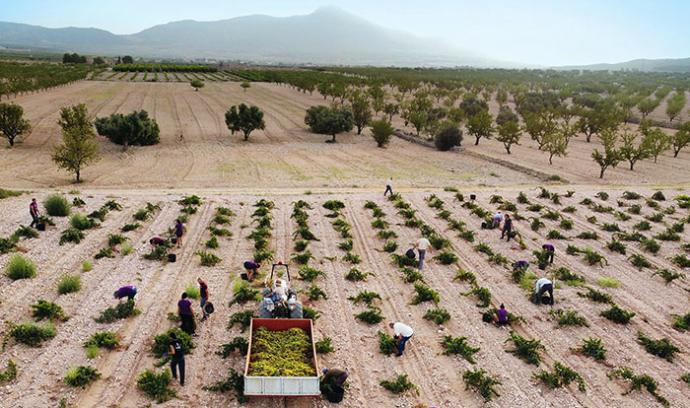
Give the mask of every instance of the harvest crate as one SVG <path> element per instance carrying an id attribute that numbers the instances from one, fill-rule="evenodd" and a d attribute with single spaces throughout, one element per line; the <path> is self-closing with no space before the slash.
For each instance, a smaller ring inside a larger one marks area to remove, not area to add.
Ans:
<path id="1" fill-rule="evenodd" d="M 272 319 L 252 318 L 250 325 L 249 350 L 247 354 L 244 375 L 244 394 L 247 396 L 289 397 L 290 396 L 296 397 L 317 396 L 321 395 L 318 376 L 319 370 L 317 361 L 312 328 L 312 320 L 308 319 Z M 312 347 L 312 363 L 315 370 L 316 376 L 310 377 L 274 377 L 248 376 L 252 351 L 252 341 L 255 329 L 262 327 L 272 331 L 282 331 L 294 328 L 301 328 L 307 333 L 311 341 Z"/>

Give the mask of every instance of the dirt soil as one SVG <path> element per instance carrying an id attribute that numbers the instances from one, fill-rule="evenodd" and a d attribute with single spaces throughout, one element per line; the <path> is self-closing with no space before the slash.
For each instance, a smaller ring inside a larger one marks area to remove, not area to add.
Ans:
<path id="1" fill-rule="evenodd" d="M 625 222 L 614 218 L 614 214 L 594 212 L 580 202 L 585 198 L 624 211 L 635 201 L 620 200 L 621 191 L 611 190 L 607 202 L 593 196 L 599 190 L 580 190 L 567 199 L 565 189 L 554 189 L 560 194 L 562 205 L 538 197 L 539 189 L 523 189 L 530 201 L 546 206 L 539 213 L 527 211 L 527 204 L 516 205 L 526 220 L 514 222 L 527 248 L 499 240 L 500 232 L 479 229 L 481 220 L 461 205 L 452 192 L 435 191 L 453 218 L 464 221 L 477 235 L 474 244 L 460 238 L 425 200 L 429 193 L 406 193 L 402 195 L 418 212 L 416 216 L 450 241 L 449 249 L 459 257 L 457 264 L 446 266 L 431 258 L 439 252 L 432 251 L 422 275 L 426 283 L 440 294 L 440 304 L 452 317 L 441 327 L 422 318 L 433 303 L 412 304 L 414 285 L 405 283 L 371 224 L 374 219 L 364 205 L 370 199 L 382 208 L 402 254 L 420 235 L 419 229 L 406 227 L 393 204 L 379 193 L 254 195 L 205 193 L 199 211 L 189 217 L 186 237 L 175 264 L 144 260 L 149 237 L 166 232 L 180 212 L 179 193 L 87 190 L 78 193 L 87 203 L 79 212 L 90 213 L 112 198 L 123 205 L 123 211 L 111 211 L 99 228 L 86 231 L 82 243 L 58 245 L 59 235 L 69 221 L 62 217 L 38 238 L 19 242 L 25 256 L 37 263 L 37 277 L 13 282 L 2 274 L 0 320 L 12 322 L 32 321 L 29 306 L 41 298 L 58 303 L 69 316 L 69 321 L 57 323 L 57 336 L 36 349 L 10 342 L 0 357 L 0 368 L 13 358 L 20 370 L 16 380 L 0 388 L 1 399 L 16 407 L 56 406 L 62 398 L 73 407 L 140 407 L 152 402 L 135 387 L 138 374 L 156 362 L 149 352 L 154 336 L 176 324 L 166 319 L 184 290 L 200 276 L 207 281 L 217 310 L 208 321 L 200 323 L 194 351 L 187 357 L 187 381 L 184 387 L 173 385 L 179 396 L 159 406 L 239 406 L 231 393 L 215 393 L 201 389 L 226 377 L 229 369 L 243 370 L 244 358 L 236 354 L 224 359 L 215 354 L 221 345 L 242 334 L 237 326 L 226 329 L 229 314 L 258 307 L 256 303 L 228 306 L 241 265 L 255 250 L 247 236 L 252 229 L 253 204 L 262 197 L 275 200 L 271 246 L 277 260 L 290 261 L 295 223 L 290 217 L 293 203 L 301 198 L 310 204 L 308 225 L 319 239 L 308 246 L 315 259 L 309 264 L 325 272 L 315 283 L 327 293 L 328 299 L 309 302 L 304 293 L 299 296 L 322 314 L 315 324 L 317 339 L 331 337 L 335 351 L 318 357 L 320 366 L 344 368 L 351 372 L 344 407 L 508 407 L 651 407 L 659 405 L 645 390 L 624 395 L 627 383 L 606 378 L 614 367 L 629 366 L 638 374 L 647 373 L 659 382 L 659 392 L 674 406 L 688 406 L 690 388 L 678 378 L 690 369 L 688 334 L 672 329 L 672 315 L 690 313 L 689 282 L 680 278 L 668 285 L 648 268 L 637 270 L 626 257 L 640 252 L 657 267 L 683 272 L 668 259 L 682 252 L 680 245 L 690 241 L 687 224 L 679 242 L 661 241 L 661 251 L 655 255 L 643 251 L 637 242 L 627 242 L 627 255 L 616 254 L 605 248 L 613 234 L 600 229 L 604 223 L 618 223 L 622 230 L 632 231 L 632 226 L 656 211 L 638 199 L 643 211 Z M 528 300 L 529 292 L 512 282 L 508 268 L 492 264 L 473 247 L 481 241 L 512 261 L 523 259 L 534 262 L 531 251 L 540 248 L 547 232 L 560 224 L 542 217 L 545 227 L 534 233 L 530 228 L 531 217 L 547 214 L 547 209 L 560 210 L 563 217 L 573 221 L 573 230 L 560 230 L 569 240 L 555 240 L 556 261 L 547 271 L 564 266 L 585 279 L 586 285 L 610 294 L 620 307 L 637 313 L 628 326 L 616 324 L 598 315 L 608 307 L 577 295 L 585 289 L 556 281 L 556 308 L 573 309 L 588 320 L 589 327 L 558 327 L 546 306 L 536 306 Z M 506 353 L 509 330 L 484 323 L 475 297 L 461 295 L 471 287 L 453 279 L 459 268 L 475 272 L 478 284 L 491 290 L 493 307 L 503 302 L 510 311 L 526 320 L 513 328 L 524 337 L 539 339 L 545 347 L 539 368 Z M 148 201 L 162 207 L 137 230 L 125 233 L 134 249 L 130 255 L 93 260 L 95 254 Z M 109 324 L 97 324 L 93 318 L 115 302 L 111 292 L 125 284 L 137 284 L 139 316 Z M 196 252 L 204 249 L 216 207 L 232 208 L 231 237 L 219 238 L 220 248 L 212 251 L 223 260 L 215 267 L 201 267 Z M 351 224 L 355 253 L 361 257 L 361 264 L 346 263 L 338 246 L 341 239 L 322 205 L 330 199 L 341 199 L 346 206 L 341 215 Z M 379 353 L 377 331 L 387 330 L 388 321 L 404 321 L 416 330 L 403 357 L 387 357 Z M 573 385 L 551 391 L 531 377 L 540 369 L 551 369 L 558 360 L 581 374 L 588 388 L 582 393 Z M 0 200 L 0 236 L 8 236 L 20 225 L 28 224 L 28 195 Z M 462 372 L 481 367 L 501 381 L 496 400 L 485 404 L 479 395 L 464 387 Z M 365 289 L 379 293 L 384 322 L 369 326 L 353 317 L 366 308 L 347 299 Z M 636 341 L 638 330 L 654 338 L 667 337 L 682 350 L 672 363 L 647 353 Z M 115 330 L 122 344 L 116 351 L 102 350 L 99 357 L 89 361 L 82 344 L 94 331 Z M 439 342 L 444 335 L 467 336 L 469 344 L 480 348 L 474 365 L 460 357 L 444 355 Z M 93 365 L 103 377 L 85 389 L 69 388 L 61 381 L 68 368 L 77 365 Z M 252 407 L 331 407 L 323 399 L 258 399 L 244 405 Z M 608 353 L 603 364 L 571 351 L 587 337 L 601 337 Z M 381 388 L 378 382 L 406 372 L 419 393 L 410 392 L 397 396 Z M 567 244 L 591 248 L 608 258 L 608 266 L 588 266 L 580 256 L 565 255 Z M 75 294 L 57 295 L 57 281 L 66 273 L 81 275 L 82 289 Z M 688 222 L 689 210 L 678 209 L 643 235 L 652 236 L 675 222 Z M 353 283 L 343 278 L 352 267 L 375 274 L 365 282 Z M 479 191 L 476 204 L 493 212 L 499 204 L 489 204 L 493 192 Z M 603 276 L 618 279 L 619 288 L 603 288 L 595 282 Z M 671 197 L 686 191 L 666 190 L 661 210 L 672 207 Z M 584 231 L 597 231 L 600 239 L 587 241 L 574 237 Z M 505 199 L 516 203 L 517 188 L 498 191 Z M 88 259 L 95 263 L 92 272 L 81 272 L 81 264 Z M 305 290 L 309 284 L 296 278 L 292 286 Z M 11 255 L 0 255 L 0 269 L 4 269 Z M 575 206 L 576 213 L 561 212 L 566 206 Z M 49 192 L 34 194 L 41 202 Z M 299 265 L 289 262 L 294 276 Z M 462 189 L 466 199 L 474 189 Z M 586 220 L 595 214 L 597 226 Z M 648 197 L 653 190 L 637 189 Z"/>

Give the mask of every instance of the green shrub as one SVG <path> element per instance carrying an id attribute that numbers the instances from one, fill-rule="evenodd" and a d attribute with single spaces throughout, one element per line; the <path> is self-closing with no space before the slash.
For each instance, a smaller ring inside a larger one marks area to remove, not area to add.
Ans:
<path id="1" fill-rule="evenodd" d="M 54 326 L 49 323 L 42 326 L 30 323 L 15 325 L 11 323 L 8 335 L 16 341 L 32 347 L 40 347 L 44 341 L 51 339 L 56 336 L 56 331 Z"/>
<path id="2" fill-rule="evenodd" d="M 361 263 L 361 258 L 359 255 L 355 254 L 352 252 L 347 252 L 342 258 L 343 261 L 348 262 L 351 264 L 355 265 Z"/>
<path id="3" fill-rule="evenodd" d="M 647 216 L 645 216 L 645 219 L 652 222 L 659 223 L 664 219 L 664 215 L 665 214 L 658 212 Z"/>
<path id="4" fill-rule="evenodd" d="M 36 276 L 36 265 L 29 259 L 20 254 L 15 254 L 10 259 L 5 269 L 5 275 L 12 280 L 27 279 L 32 278 Z"/>
<path id="5" fill-rule="evenodd" d="M 654 236 L 654 238 L 658 239 L 662 241 L 680 241 L 681 238 L 679 234 L 670 229 L 668 229 Z"/>
<path id="6" fill-rule="evenodd" d="M 12 236 L 8 238 L 4 238 L 0 237 L 0 254 L 3 254 L 11 252 L 16 250 L 16 245 L 18 241 L 18 237 L 14 236 Z"/>
<path id="7" fill-rule="evenodd" d="M 592 231 L 585 231 L 576 236 L 576 238 L 587 240 L 598 240 L 598 235 L 596 232 Z"/>
<path id="8" fill-rule="evenodd" d="M 389 230 L 382 230 L 377 232 L 377 237 L 381 239 L 389 240 L 390 239 L 394 239 L 398 237 L 397 233 L 393 231 Z"/>
<path id="9" fill-rule="evenodd" d="M 690 372 L 683 374 L 679 379 L 689 385 L 690 385 Z"/>
<path id="10" fill-rule="evenodd" d="M 600 315 L 616 323 L 621 324 L 628 324 L 631 319 L 635 316 L 634 312 L 627 311 L 621 308 L 614 304 L 610 308 L 600 313 Z"/>
<path id="11" fill-rule="evenodd" d="M 476 285 L 476 276 L 473 272 L 462 270 L 464 269 L 459 269 L 455 276 L 453 280 L 456 281 L 466 282 L 472 285 Z"/>
<path id="12" fill-rule="evenodd" d="M 370 308 L 365 311 L 357 314 L 355 314 L 355 318 L 368 324 L 377 324 L 383 320 L 383 316 L 381 313 L 380 309 L 376 308 Z"/>
<path id="13" fill-rule="evenodd" d="M 407 374 L 401 374 L 391 380 L 386 380 L 380 381 L 380 385 L 387 390 L 395 394 L 400 394 L 405 392 L 409 390 L 417 390 L 417 386 L 410 382 L 408 378 Z"/>
<path id="14" fill-rule="evenodd" d="M 608 376 L 611 378 L 622 378 L 629 381 L 631 385 L 629 390 L 622 395 L 626 395 L 635 390 L 641 390 L 643 386 L 649 393 L 655 397 L 655 399 L 665 407 L 670 407 L 669 402 L 662 396 L 658 392 L 658 382 L 648 375 L 636 375 L 629 367 L 621 367 L 611 372 Z"/>
<path id="15" fill-rule="evenodd" d="M 150 398 L 155 400 L 159 403 L 162 403 L 176 397 L 176 392 L 169 387 L 172 380 L 170 371 L 166 369 L 158 373 L 154 371 L 147 369 L 139 375 L 136 386 Z"/>
<path id="16" fill-rule="evenodd" d="M 108 331 L 103 331 L 101 332 L 97 332 L 90 337 L 84 344 L 83 347 L 87 349 L 87 356 L 90 358 L 95 358 L 98 354 L 98 349 L 103 348 L 111 350 L 117 348 L 119 344 L 119 340 L 117 336 L 114 332 Z"/>
<path id="17" fill-rule="evenodd" d="M 255 262 L 259 263 L 263 263 L 265 261 L 271 261 L 274 259 L 274 255 L 272 251 L 264 250 L 259 250 L 254 253 L 253 257 Z"/>
<path id="18" fill-rule="evenodd" d="M 82 271 L 84 272 L 88 272 L 92 270 L 93 268 L 93 264 L 92 262 L 87 260 L 82 263 Z"/>
<path id="19" fill-rule="evenodd" d="M 184 293 L 186 293 L 189 298 L 197 300 L 200 298 L 200 289 L 196 284 L 192 283 L 191 283 L 187 285 L 187 286 Z"/>
<path id="20" fill-rule="evenodd" d="M 634 254 L 628 258 L 632 265 L 638 268 L 638 269 L 649 268 L 653 265 L 647 259 L 647 258 L 640 254 Z"/>
<path id="21" fill-rule="evenodd" d="M 212 236 L 209 240 L 207 240 L 205 244 L 206 248 L 212 249 L 216 249 L 219 248 L 219 244 L 218 240 L 216 236 Z"/>
<path id="22" fill-rule="evenodd" d="M 657 271 L 652 275 L 658 275 L 662 277 L 667 285 L 673 281 L 677 279 L 685 279 L 685 275 L 684 274 L 669 270 L 670 269 L 662 269 Z"/>
<path id="23" fill-rule="evenodd" d="M 345 280 L 346 279 L 353 282 L 366 281 L 366 278 L 372 274 L 368 272 L 363 272 L 359 270 L 356 268 L 351 268 L 345 276 Z"/>
<path id="24" fill-rule="evenodd" d="M 544 349 L 544 347 L 539 340 L 528 340 L 519 335 L 511 330 L 510 337 L 505 342 L 512 341 L 515 348 L 510 350 L 506 350 L 506 352 L 513 354 L 527 363 L 539 366 L 541 359 L 539 352 Z"/>
<path id="25" fill-rule="evenodd" d="M 564 267 L 560 267 L 552 272 L 555 278 L 560 280 L 571 286 L 580 286 L 585 283 L 585 279 L 583 276 L 572 273 L 568 268 Z"/>
<path id="26" fill-rule="evenodd" d="M 71 209 L 71 205 L 67 199 L 63 195 L 57 194 L 53 194 L 46 198 L 43 204 L 47 214 L 50 216 L 65 217 L 69 215 Z"/>
<path id="27" fill-rule="evenodd" d="M 591 288 L 587 288 L 587 293 L 582 293 L 578 292 L 578 296 L 583 297 L 598 303 L 604 303 L 613 304 L 613 301 L 610 295 L 604 292 Z"/>
<path id="28" fill-rule="evenodd" d="M 379 351 L 383 354 L 387 356 L 397 352 L 397 348 L 395 339 L 386 332 L 382 331 L 378 331 L 379 347 Z"/>
<path id="29" fill-rule="evenodd" d="M 312 301 L 316 301 L 320 299 L 328 299 L 328 297 L 325 291 L 313 284 L 307 289 L 307 294 L 308 298 Z"/>
<path id="30" fill-rule="evenodd" d="M 491 293 L 487 288 L 483 287 L 475 287 L 468 292 L 462 294 L 466 296 L 471 295 L 476 296 L 480 302 L 475 306 L 480 307 L 489 307 L 491 300 Z"/>
<path id="31" fill-rule="evenodd" d="M 681 268 L 690 268 L 690 259 L 686 256 L 683 254 L 677 254 L 672 258 L 672 262 Z"/>
<path id="32" fill-rule="evenodd" d="M 25 226 L 21 225 L 12 235 L 12 237 L 22 238 L 29 239 L 38 238 L 39 234 L 35 229 Z"/>
<path id="33" fill-rule="evenodd" d="M 557 230 L 551 230 L 547 235 L 547 239 L 552 240 L 565 240 L 568 238 L 567 237 Z"/>
<path id="34" fill-rule="evenodd" d="M 154 342 L 151 349 L 151 352 L 155 357 L 160 358 L 168 353 L 171 340 L 170 334 L 174 333 L 181 344 L 182 349 L 185 355 L 191 353 L 195 346 L 191 336 L 177 327 L 171 329 L 154 337 Z"/>
<path id="35" fill-rule="evenodd" d="M 37 303 L 31 305 L 32 312 L 32 316 L 38 321 L 45 319 L 52 321 L 58 320 L 61 321 L 65 321 L 68 319 L 62 308 L 58 305 L 52 302 L 47 301 L 42 299 L 38 299 Z"/>
<path id="36" fill-rule="evenodd" d="M 638 193 L 630 191 L 625 191 L 622 196 L 624 199 L 629 200 L 637 200 L 643 197 Z"/>
<path id="37" fill-rule="evenodd" d="M 345 204 L 341 201 L 337 200 L 328 200 L 323 204 L 323 208 L 327 209 L 333 212 L 338 212 L 343 209 L 345 208 Z"/>
<path id="38" fill-rule="evenodd" d="M 220 262 L 222 261 L 219 257 L 212 253 L 204 251 L 197 251 L 196 253 L 200 258 L 200 265 L 203 266 L 214 266 Z M 256 262 L 261 262 L 257 260 Z"/>
<path id="39" fill-rule="evenodd" d="M 617 288 L 620 286 L 620 282 L 616 279 L 611 277 L 599 277 L 596 282 L 599 286 L 607 288 Z"/>
<path id="40" fill-rule="evenodd" d="M 294 244 L 294 250 L 297 252 L 301 252 L 305 250 L 308 247 L 309 241 L 303 240 L 296 240 Z"/>
<path id="41" fill-rule="evenodd" d="M 657 254 L 661 247 L 660 244 L 656 241 L 657 240 L 644 238 L 640 240 L 641 245 L 644 250 L 653 254 Z"/>
<path id="42" fill-rule="evenodd" d="M 228 326 L 227 325 L 228 330 L 233 328 L 236 323 L 240 326 L 240 331 L 243 332 L 249 327 L 252 317 L 254 317 L 254 313 L 251 309 L 247 311 L 243 311 L 232 314 L 229 319 Z"/>
<path id="43" fill-rule="evenodd" d="M 82 214 L 77 213 L 70 216 L 70 225 L 71 227 L 81 231 L 93 228 L 99 225 L 93 218 L 89 218 Z"/>
<path id="44" fill-rule="evenodd" d="M 319 318 L 321 317 L 321 313 L 317 310 L 316 309 L 305 306 L 303 306 L 303 318 L 306 319 L 310 319 L 315 321 Z"/>
<path id="45" fill-rule="evenodd" d="M 95 259 L 109 258 L 113 258 L 115 257 L 115 253 L 112 247 L 105 247 L 107 248 L 103 248 L 95 255 Z"/>
<path id="46" fill-rule="evenodd" d="M 534 378 L 540 380 L 550 388 L 554 389 L 563 387 L 568 385 L 574 381 L 578 382 L 578 390 L 584 392 L 586 388 L 583 378 L 575 371 L 559 362 L 555 362 L 553 371 L 549 372 L 544 370 L 534 374 Z"/>
<path id="47" fill-rule="evenodd" d="M 408 267 L 415 267 L 418 265 L 418 261 L 414 258 L 410 258 L 405 255 L 393 254 L 391 254 L 394 264 L 396 264 L 399 268 Z"/>
<path id="48" fill-rule="evenodd" d="M 327 276 L 324 272 L 318 269 L 307 266 L 302 266 L 298 272 L 299 277 L 303 280 L 308 282 L 312 282 L 320 276 Z"/>
<path id="49" fill-rule="evenodd" d="M 137 223 L 127 223 L 129 224 L 125 224 L 121 229 L 122 232 L 127 232 L 135 230 L 141 227 L 141 224 Z"/>
<path id="50" fill-rule="evenodd" d="M 626 245 L 621 242 L 614 239 L 607 244 L 607 248 L 611 251 L 613 252 L 617 252 L 623 255 L 627 254 L 626 253 Z"/>
<path id="51" fill-rule="evenodd" d="M 412 301 L 412 304 L 415 305 L 425 302 L 430 301 L 436 304 L 440 303 L 440 296 L 438 292 L 424 284 L 419 283 L 415 283 L 414 287 L 416 294 Z"/>
<path id="52" fill-rule="evenodd" d="M 422 318 L 432 321 L 439 325 L 446 323 L 451 317 L 449 313 L 446 309 L 440 308 L 434 308 L 427 310 L 427 311 Z"/>
<path id="53" fill-rule="evenodd" d="M 551 309 L 549 313 L 552 317 L 556 318 L 559 326 L 581 326 L 588 327 L 589 325 L 584 317 L 580 315 L 574 310 Z"/>
<path id="54" fill-rule="evenodd" d="M 82 231 L 76 228 L 70 227 L 63 231 L 58 244 L 62 245 L 68 242 L 72 242 L 78 244 L 84 239 L 84 235 Z"/>
<path id="55" fill-rule="evenodd" d="M 229 305 L 231 306 L 236 303 L 237 304 L 245 304 L 246 302 L 258 300 L 259 296 L 259 290 L 254 288 L 246 281 L 239 279 L 234 282 L 233 287 L 233 297 Z M 194 286 L 197 290 L 197 294 L 200 296 L 198 292 L 198 287 Z"/>
<path id="56" fill-rule="evenodd" d="M 215 236 L 228 237 L 232 236 L 232 232 L 225 228 L 220 228 L 213 226 L 209 226 L 209 230 L 212 235 Z"/>
<path id="57" fill-rule="evenodd" d="M 598 361 L 603 361 L 606 357 L 606 350 L 601 339 L 591 337 L 583 340 L 583 345 L 576 349 L 576 351 L 581 353 L 586 356 L 590 357 Z"/>
<path id="58" fill-rule="evenodd" d="M 135 304 L 134 300 L 128 300 L 128 301 L 119 303 L 114 307 L 108 307 L 101 313 L 99 317 L 95 318 L 95 321 L 99 323 L 110 323 L 120 319 L 124 319 L 138 314 L 141 312 L 135 308 Z"/>
<path id="59" fill-rule="evenodd" d="M 443 337 L 440 343 L 444 350 L 443 355 L 459 355 L 469 362 L 473 364 L 475 363 L 474 356 L 480 349 L 479 347 L 472 347 L 467 341 L 467 337 L 455 337 L 448 335 Z"/>
<path id="60" fill-rule="evenodd" d="M 398 248 L 398 245 L 396 241 L 391 240 L 384 242 L 383 250 L 386 252 L 391 253 L 395 252 Z"/>
<path id="61" fill-rule="evenodd" d="M 539 218 L 533 217 L 530 226 L 531 230 L 536 232 L 540 230 L 539 229 L 545 226 L 545 225 Z"/>
<path id="62" fill-rule="evenodd" d="M 608 265 L 606 258 L 597 252 L 590 248 L 586 248 L 582 250 L 585 260 L 587 264 L 591 266 L 596 264 L 600 264 L 601 266 Z"/>
<path id="63" fill-rule="evenodd" d="M 673 315 L 674 319 L 673 328 L 680 331 L 685 331 L 690 330 L 690 313 L 688 313 L 684 315 Z"/>
<path id="64" fill-rule="evenodd" d="M 643 332 L 638 332 L 638 343 L 642 345 L 648 353 L 662 358 L 670 362 L 673 362 L 674 355 L 680 351 L 680 349 L 672 343 L 670 339 L 666 338 L 655 340 L 647 336 Z"/>
<path id="65" fill-rule="evenodd" d="M 314 258 L 311 252 L 307 250 L 307 251 L 300 253 L 295 254 L 290 258 L 296 263 L 302 265 L 306 265 L 310 260 Z"/>
<path id="66" fill-rule="evenodd" d="M 332 343 L 331 338 L 327 337 L 323 339 L 316 342 L 315 341 L 315 346 L 316 352 L 320 354 L 325 354 L 330 353 L 335 350 L 334 349 L 332 345 Z"/>
<path id="67" fill-rule="evenodd" d="M 10 359 L 8 362 L 7 368 L 3 371 L 0 372 L 0 383 L 8 382 L 12 381 L 16 379 L 17 373 L 17 366 L 15 362 L 14 361 Z"/>
<path id="68" fill-rule="evenodd" d="M 85 387 L 91 383 L 95 381 L 101 377 L 101 375 L 95 368 L 88 366 L 77 366 L 69 369 L 64 378 L 65 383 L 70 386 L 75 387 Z"/>
<path id="69" fill-rule="evenodd" d="M 466 370 L 463 374 L 463 380 L 466 386 L 466 389 L 473 388 L 483 397 L 486 402 L 491 401 L 495 397 L 500 396 L 494 387 L 501 384 L 501 382 L 492 377 L 483 369 L 477 369 L 475 370 Z"/>
<path id="70" fill-rule="evenodd" d="M 231 342 L 221 345 L 220 350 L 215 353 L 223 358 L 226 358 L 236 351 L 239 351 L 242 356 L 246 355 L 248 351 L 249 344 L 246 338 L 239 336 L 233 338 Z"/>
<path id="71" fill-rule="evenodd" d="M 353 303 L 358 304 L 361 302 L 365 303 L 367 306 L 371 307 L 376 300 L 381 300 L 381 296 L 377 293 L 372 291 L 364 290 L 359 292 L 356 296 L 352 296 L 347 299 L 351 300 Z"/>
<path id="72" fill-rule="evenodd" d="M 422 273 L 417 269 L 408 267 L 405 267 L 400 270 L 403 274 L 403 280 L 407 283 L 423 282 L 424 281 Z"/>

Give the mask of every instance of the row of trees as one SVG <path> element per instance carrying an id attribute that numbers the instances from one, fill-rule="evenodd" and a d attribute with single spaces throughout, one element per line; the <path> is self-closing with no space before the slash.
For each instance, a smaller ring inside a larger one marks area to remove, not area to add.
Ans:
<path id="1" fill-rule="evenodd" d="M 178 72 L 201 73 L 208 73 L 217 72 L 217 68 L 215 66 L 194 64 L 165 64 L 143 63 L 134 64 L 132 63 L 124 63 L 113 66 L 113 71 L 120 72 Z"/>
<path id="2" fill-rule="evenodd" d="M 86 56 L 80 55 L 76 53 L 65 53 L 62 60 L 63 64 L 79 64 L 79 63 L 83 64 L 87 62 L 87 60 Z"/>
<path id="3" fill-rule="evenodd" d="M 14 62 L 0 62 L 0 101 L 4 95 L 10 96 L 66 84 L 79 80 L 84 79 L 90 71 L 91 67 L 80 65 L 68 65 L 36 63 L 26 64 Z"/>

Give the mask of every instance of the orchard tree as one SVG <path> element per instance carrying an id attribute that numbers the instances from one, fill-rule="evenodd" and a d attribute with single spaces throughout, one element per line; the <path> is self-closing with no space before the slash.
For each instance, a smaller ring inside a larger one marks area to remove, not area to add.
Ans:
<path id="1" fill-rule="evenodd" d="M 433 102 L 423 93 L 421 92 L 416 94 L 414 99 L 409 104 L 405 113 L 405 120 L 412 124 L 415 127 L 418 137 L 421 131 L 429 127 L 430 121 L 430 112 L 433 107 Z"/>
<path id="2" fill-rule="evenodd" d="M 632 132 L 625 127 L 621 135 L 621 145 L 619 149 L 622 158 L 628 161 L 630 165 L 630 171 L 634 170 L 634 166 L 637 162 L 651 157 L 651 140 L 646 134 L 637 144 L 638 135 L 636 132 Z"/>
<path id="3" fill-rule="evenodd" d="M 122 57 L 122 63 L 125 64 L 133 64 L 134 61 L 132 57 L 128 55 Z"/>
<path id="4" fill-rule="evenodd" d="M 361 91 L 357 91 L 353 93 L 351 100 L 351 108 L 353 116 L 354 125 L 356 126 L 358 136 L 362 130 L 372 118 L 372 113 L 370 108 L 370 104 L 368 98 Z"/>
<path id="5" fill-rule="evenodd" d="M 467 131 L 476 138 L 475 145 L 479 144 L 481 138 L 484 137 L 487 139 L 490 139 L 494 131 L 493 124 L 493 119 L 488 110 L 483 110 L 478 113 L 470 117 L 467 122 Z"/>
<path id="6" fill-rule="evenodd" d="M 370 124 L 373 138 L 376 142 L 379 148 L 384 148 L 389 142 L 394 130 L 390 122 L 384 119 L 376 120 L 370 122 Z"/>
<path id="7" fill-rule="evenodd" d="M 638 103 L 638 110 L 640 111 L 643 120 L 653 111 L 658 107 L 660 103 L 660 99 L 650 98 L 645 98 Z"/>
<path id="8" fill-rule="evenodd" d="M 371 98 L 371 105 L 376 115 L 377 114 L 385 109 L 385 102 L 386 94 L 383 88 L 379 84 L 375 84 L 377 85 L 372 86 L 368 89 L 368 93 Z"/>
<path id="9" fill-rule="evenodd" d="M 546 135 L 556 131 L 558 124 L 556 119 L 557 115 L 552 109 L 545 109 L 537 112 L 525 112 L 523 116 L 525 125 L 524 126 L 526 132 L 530 135 L 531 139 L 538 143 L 538 150 L 542 150 L 544 146 L 544 139 Z"/>
<path id="10" fill-rule="evenodd" d="M 243 90 L 243 92 L 246 92 L 251 86 L 250 82 L 246 81 L 242 81 L 240 85 Z"/>
<path id="11" fill-rule="evenodd" d="M 0 135 L 8 139 L 10 147 L 14 146 L 16 138 L 31 131 L 31 127 L 28 121 L 23 118 L 23 108 L 17 104 L 0 103 Z"/>
<path id="12" fill-rule="evenodd" d="M 591 142 L 592 135 L 599 135 L 604 129 L 616 129 L 620 122 L 624 121 L 624 112 L 618 108 L 610 101 L 603 101 L 598 103 L 591 109 L 584 109 L 580 111 L 580 119 L 578 122 L 578 127 L 581 132 L 585 134 L 587 143 Z"/>
<path id="13" fill-rule="evenodd" d="M 383 111 L 387 116 L 388 114 L 388 121 L 391 123 L 394 115 L 399 113 L 399 105 L 395 103 L 386 103 L 384 106 Z"/>
<path id="14" fill-rule="evenodd" d="M 677 90 L 673 96 L 668 100 L 666 109 L 666 113 L 669 118 L 669 122 L 673 122 L 673 121 L 679 114 L 685 106 L 686 102 L 685 92 L 682 90 Z"/>
<path id="15" fill-rule="evenodd" d="M 511 121 L 518 122 L 518 117 L 516 113 L 514 113 L 510 107 L 504 105 L 500 107 L 499 112 L 496 118 L 497 125 L 501 125 L 507 122 Z"/>
<path id="16" fill-rule="evenodd" d="M 445 121 L 438 126 L 438 130 L 434 136 L 434 143 L 437 149 L 441 151 L 448 151 L 456 146 L 460 146 L 462 141 L 462 132 L 456 123 Z"/>
<path id="17" fill-rule="evenodd" d="M 354 126 L 352 111 L 346 108 L 319 106 L 313 106 L 308 109 L 305 118 L 305 124 L 310 127 L 311 131 L 315 133 L 331 135 L 333 139 L 327 142 L 336 143 L 336 134 L 344 132 L 349 132 Z"/>
<path id="18" fill-rule="evenodd" d="M 191 81 L 190 84 L 197 92 L 199 89 L 204 87 L 204 82 L 198 79 L 195 79 Z"/>
<path id="19" fill-rule="evenodd" d="M 63 108 L 60 110 L 60 118 L 58 122 L 62 131 L 62 144 L 56 146 L 52 156 L 52 159 L 59 168 L 75 173 L 76 183 L 81 181 L 81 172 L 84 167 L 98 160 L 98 147 L 93 126 L 88 117 L 86 105 L 82 104 Z"/>
<path id="20" fill-rule="evenodd" d="M 129 145 L 133 145 L 148 146 L 160 143 L 160 132 L 159 127 L 155 119 L 149 117 L 148 113 L 143 110 L 141 111 L 136 111 L 126 115 L 120 114 L 112 114 L 111 116 L 96 119 L 95 126 L 98 134 L 107 138 L 112 142 L 123 146 L 123 151 L 127 151 Z"/>
<path id="21" fill-rule="evenodd" d="M 496 100 L 501 107 L 505 106 L 507 102 L 508 96 L 508 95 L 507 91 L 503 88 L 499 88 L 497 91 L 496 96 Z"/>
<path id="22" fill-rule="evenodd" d="M 477 95 L 468 94 L 463 100 L 460 104 L 460 108 L 463 112 L 466 118 L 469 118 L 478 114 L 483 111 L 488 111 L 489 109 L 488 105 L 485 101 L 480 99 L 475 96 Z"/>
<path id="23" fill-rule="evenodd" d="M 690 122 L 685 122 L 674 134 L 671 138 L 671 144 L 674 154 L 674 158 L 676 158 L 681 150 L 690 144 Z"/>
<path id="24" fill-rule="evenodd" d="M 501 142 L 506 150 L 507 154 L 511 154 L 511 149 L 512 145 L 519 145 L 519 141 L 521 136 L 522 129 L 516 120 L 510 120 L 498 125 L 497 130 L 498 133 L 497 140 Z"/>
<path id="25" fill-rule="evenodd" d="M 568 125 L 561 125 L 552 130 L 544 135 L 543 140 L 543 149 L 549 153 L 549 164 L 552 165 L 554 156 L 563 157 L 567 155 L 568 139 L 569 139 L 568 132 Z"/>
<path id="26" fill-rule="evenodd" d="M 642 127 L 641 125 L 641 130 L 644 134 L 644 138 L 648 139 L 649 150 L 650 154 L 654 159 L 654 163 L 657 163 L 658 156 L 669 149 L 671 146 L 671 141 L 669 136 L 661 129 L 657 127 Z"/>
<path id="27" fill-rule="evenodd" d="M 610 167 L 615 168 L 623 160 L 620 152 L 616 147 L 618 136 L 615 129 L 607 128 L 598 135 L 603 146 L 603 152 L 596 149 L 592 152 L 591 156 L 596 163 L 600 166 L 600 177 L 602 180 L 606 170 Z"/>
<path id="28" fill-rule="evenodd" d="M 265 129 L 264 114 L 258 106 L 249 106 L 243 103 L 238 106 L 231 106 L 229 110 L 225 113 L 225 121 L 228 128 L 233 135 L 236 132 L 242 132 L 244 137 L 244 141 L 248 141 L 250 135 L 252 131 Z"/>

